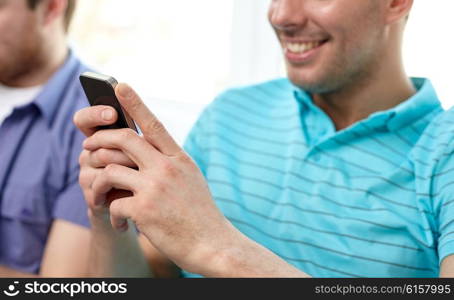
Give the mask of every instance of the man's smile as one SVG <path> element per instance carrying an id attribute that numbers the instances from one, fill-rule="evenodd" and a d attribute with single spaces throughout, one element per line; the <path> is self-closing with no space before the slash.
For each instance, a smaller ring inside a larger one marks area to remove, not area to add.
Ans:
<path id="1" fill-rule="evenodd" d="M 292 63 L 302 63 L 306 62 L 313 57 L 328 40 L 329 39 L 321 39 L 317 40 L 286 40 L 282 41 L 284 53 L 288 61 Z"/>

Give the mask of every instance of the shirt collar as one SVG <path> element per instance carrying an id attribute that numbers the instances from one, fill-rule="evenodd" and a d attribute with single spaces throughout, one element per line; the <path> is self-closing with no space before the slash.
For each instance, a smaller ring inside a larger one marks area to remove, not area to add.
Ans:
<path id="1" fill-rule="evenodd" d="M 441 109 L 441 104 L 434 88 L 430 80 L 423 78 L 411 78 L 414 86 L 417 91 L 412 97 L 396 106 L 395 107 L 385 111 L 379 111 L 372 114 L 366 119 L 359 122 L 365 124 L 369 127 L 383 127 L 391 131 L 395 131 L 423 117 L 436 109 Z M 310 94 L 295 86 L 294 91 L 294 95 L 296 99 L 309 107 L 314 107 L 315 105 Z"/>
<path id="2" fill-rule="evenodd" d="M 382 112 L 382 113 L 391 115 L 386 125 L 389 131 L 396 131 L 412 123 L 418 119 L 420 119 L 436 109 L 441 109 L 441 104 L 434 88 L 430 80 L 422 78 L 412 78 L 413 84 L 417 91 L 417 93 L 407 100 L 387 111 Z"/>
<path id="3" fill-rule="evenodd" d="M 293 88 L 293 94 L 295 98 L 298 102 L 300 102 L 308 107 L 312 107 L 316 105 L 313 104 L 313 100 L 311 95 L 302 89 L 292 84 Z"/>
<path id="4" fill-rule="evenodd" d="M 49 125 L 51 125 L 60 104 L 63 98 L 70 81 L 74 79 L 80 68 L 81 64 L 70 49 L 67 59 L 57 72 L 50 78 L 41 92 L 33 102 L 38 108 L 46 119 Z"/>

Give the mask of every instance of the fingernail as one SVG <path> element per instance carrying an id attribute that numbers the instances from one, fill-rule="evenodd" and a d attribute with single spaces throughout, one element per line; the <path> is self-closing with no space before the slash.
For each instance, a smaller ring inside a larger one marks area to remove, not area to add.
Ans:
<path id="1" fill-rule="evenodd" d="M 120 96 L 126 99 L 128 99 L 130 98 L 132 94 L 132 90 L 128 85 L 124 84 L 121 84 L 119 88 L 119 92 Z"/>
<path id="2" fill-rule="evenodd" d="M 88 138 L 84 140 L 83 143 L 83 149 L 88 150 L 90 150 L 90 138 Z"/>
<path id="3" fill-rule="evenodd" d="M 103 119 L 103 120 L 108 121 L 110 121 L 113 117 L 113 113 L 111 109 L 107 109 L 103 110 L 101 115 Z"/>

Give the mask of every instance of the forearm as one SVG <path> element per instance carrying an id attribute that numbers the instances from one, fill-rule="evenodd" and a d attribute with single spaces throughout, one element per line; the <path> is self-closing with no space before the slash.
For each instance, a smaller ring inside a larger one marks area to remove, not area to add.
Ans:
<path id="1" fill-rule="evenodd" d="M 0 266 L 0 277 L 3 278 L 32 278 L 39 277 L 38 275 L 30 273 L 21 272 L 4 266 Z"/>
<path id="2" fill-rule="evenodd" d="M 249 277 L 264 278 L 268 277 L 275 278 L 307 278 L 311 276 L 292 266 L 269 250 L 248 238 L 238 231 L 237 231 L 227 244 L 223 247 L 218 249 L 210 255 L 210 264 L 205 266 L 204 275 L 207 277 Z"/>
<path id="3" fill-rule="evenodd" d="M 120 233 L 116 231 L 106 222 L 92 219 L 92 234 L 91 251 L 89 261 L 89 274 L 93 277 L 151 277 L 152 273 L 143 254 L 138 242 L 136 233 L 133 226 L 129 226 L 128 232 Z"/>
<path id="4" fill-rule="evenodd" d="M 451 255 L 442 260 L 440 271 L 440 272 L 439 276 L 442 278 L 454 278 L 454 255 Z"/>

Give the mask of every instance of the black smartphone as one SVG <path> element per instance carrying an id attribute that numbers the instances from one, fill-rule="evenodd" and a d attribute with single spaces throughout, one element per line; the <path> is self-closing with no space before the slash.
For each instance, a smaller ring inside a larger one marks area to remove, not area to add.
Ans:
<path id="1" fill-rule="evenodd" d="M 118 115 L 118 119 L 114 124 L 105 126 L 100 126 L 99 129 L 109 129 L 130 128 L 138 132 L 135 122 L 123 108 L 119 102 L 115 94 L 115 86 L 117 85 L 117 81 L 113 77 L 92 72 L 83 72 L 79 78 L 82 86 L 89 102 L 91 106 L 98 105 L 107 105 L 113 107 L 116 111 Z"/>

